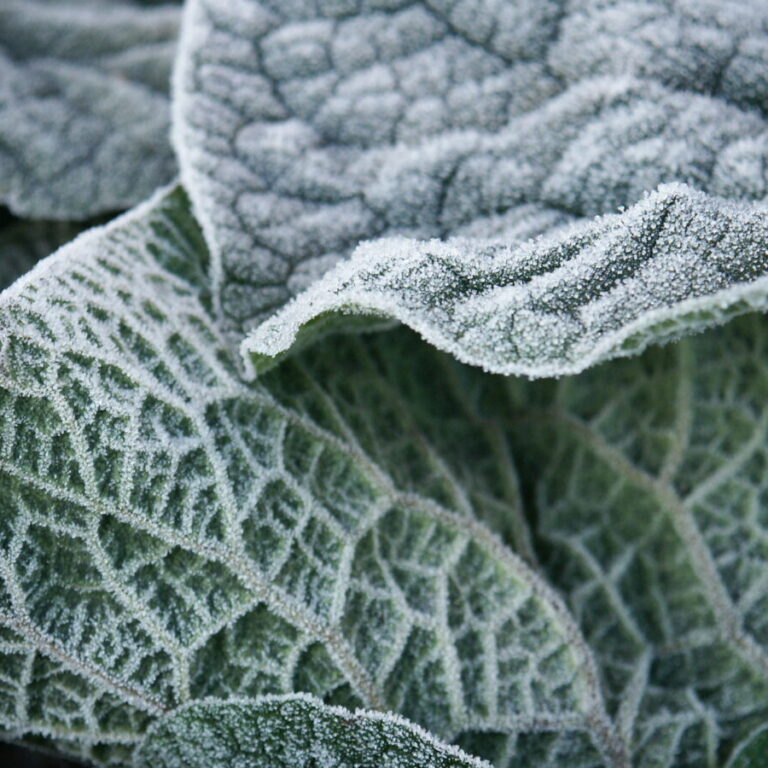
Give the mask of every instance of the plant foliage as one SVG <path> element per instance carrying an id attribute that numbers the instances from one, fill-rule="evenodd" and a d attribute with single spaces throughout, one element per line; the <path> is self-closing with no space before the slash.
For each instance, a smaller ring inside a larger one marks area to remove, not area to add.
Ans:
<path id="1" fill-rule="evenodd" d="M 0 196 L 7 207 L 0 224 L 0 531 L 0 733 L 3 738 L 114 768 L 384 766 L 388 768 L 762 768 L 768 764 L 768 214 L 768 7 L 760 0 L 513 0 L 188 0 L 184 5 L 98 0 L 8 0 L 0 15 Z M 88 229 L 82 221 L 145 200 L 125 213 Z"/>

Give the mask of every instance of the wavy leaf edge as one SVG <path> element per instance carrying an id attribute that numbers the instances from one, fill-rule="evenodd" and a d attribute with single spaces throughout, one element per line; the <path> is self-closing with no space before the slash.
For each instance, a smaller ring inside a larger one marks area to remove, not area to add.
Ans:
<path id="1" fill-rule="evenodd" d="M 440 282 L 457 266 L 466 268 L 466 280 L 484 281 L 483 268 L 472 263 L 472 242 L 464 239 L 419 241 L 396 236 L 360 244 L 349 260 L 341 263 L 245 337 L 239 348 L 249 376 L 256 376 L 276 365 L 283 357 L 332 332 L 401 323 L 418 332 L 425 341 L 463 362 L 493 373 L 533 379 L 577 374 L 609 359 L 638 355 L 650 345 L 669 342 L 724 323 L 736 316 L 768 308 L 768 216 L 758 208 L 707 195 L 682 184 L 664 185 L 625 212 L 600 217 L 568 227 L 564 232 L 520 243 L 485 242 L 490 254 L 500 248 L 504 257 L 496 274 L 525 268 L 533 258 L 551 258 L 566 249 L 585 245 L 586 255 L 555 264 L 554 270 L 533 276 L 531 280 L 556 278 L 563 270 L 600 267 L 589 247 L 601 237 L 610 241 L 598 256 L 605 261 L 606 271 L 614 267 L 614 257 L 620 268 L 632 266 L 612 240 L 619 236 L 622 247 L 634 236 L 633 230 L 650 212 L 661 211 L 656 222 L 661 229 L 669 219 L 669 211 L 682 203 L 681 224 L 691 208 L 705 219 L 700 227 L 716 220 L 707 210 L 725 218 L 714 239 L 758 225 L 757 251 L 729 252 L 734 259 L 742 258 L 747 273 L 751 256 L 758 260 L 756 276 L 708 291 L 707 261 L 701 254 L 690 254 L 702 267 L 701 285 L 694 285 L 694 295 L 676 298 L 674 280 L 680 277 L 674 250 L 668 268 L 658 276 L 645 276 L 652 289 L 660 277 L 670 285 L 671 300 L 646 308 L 602 331 L 597 316 L 589 314 L 569 351 L 582 345 L 577 354 L 559 354 L 545 361 L 495 357 L 494 345 L 481 338 L 486 335 L 502 344 L 518 344 L 513 331 L 498 327 L 514 319 L 515 305 L 502 294 L 506 290 L 522 292 L 521 282 L 487 286 L 485 293 L 469 294 L 465 304 L 478 313 L 475 328 L 458 328 L 451 310 L 457 305 L 440 307 Z M 541 315 L 542 322 L 524 327 L 524 346 L 527 350 L 546 345 L 556 323 Z M 413 301 L 405 276 L 399 284 L 389 275 L 399 269 L 404 273 L 423 269 L 427 277 L 420 286 L 426 288 L 423 302 Z M 496 303 L 501 318 L 476 306 L 483 300 Z"/>
<path id="2" fill-rule="evenodd" d="M 154 740 L 162 741 L 163 732 L 173 732 L 173 726 L 177 724 L 183 725 L 186 716 L 190 714 L 209 715 L 215 718 L 221 710 L 247 709 L 250 716 L 258 717 L 258 710 L 263 710 L 266 716 L 286 717 L 281 710 L 297 705 L 305 710 L 306 714 L 316 720 L 330 721 L 337 720 L 345 727 L 377 723 L 393 729 L 395 737 L 399 735 L 410 736 L 424 743 L 425 748 L 451 761 L 451 765 L 462 766 L 466 768 L 492 768 L 489 762 L 468 754 L 455 745 L 445 743 L 424 728 L 394 712 L 383 712 L 359 708 L 352 710 L 339 706 L 325 704 L 318 697 L 305 693 L 296 693 L 222 699 L 211 697 L 187 702 L 154 722 L 148 730 L 144 741 L 137 751 L 135 761 L 135 768 L 151 768 L 156 764 L 144 756 L 145 751 L 152 749 Z M 149 757 L 154 761 L 157 756 L 150 753 Z"/>

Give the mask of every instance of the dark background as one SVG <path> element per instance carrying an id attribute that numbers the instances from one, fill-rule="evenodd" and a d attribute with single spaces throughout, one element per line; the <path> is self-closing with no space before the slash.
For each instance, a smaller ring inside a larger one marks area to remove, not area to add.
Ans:
<path id="1" fill-rule="evenodd" d="M 42 753 L 24 749 L 16 746 L 0 743 L 0 766 L 3 768 L 81 768 L 83 767 L 60 758 L 51 757 Z"/>

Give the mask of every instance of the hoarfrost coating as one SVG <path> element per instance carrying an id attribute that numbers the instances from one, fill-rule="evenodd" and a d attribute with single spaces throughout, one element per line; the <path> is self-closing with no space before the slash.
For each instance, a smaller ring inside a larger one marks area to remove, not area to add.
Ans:
<path id="1" fill-rule="evenodd" d="M 212 250 L 216 313 L 235 339 L 283 305 L 366 239 L 395 235 L 423 239 L 461 235 L 520 239 L 559 230 L 564 223 L 618 211 L 664 183 L 681 182 L 707 193 L 758 203 L 766 194 L 768 59 L 768 6 L 762 2 L 578 2 L 397 2 L 330 3 L 191 0 L 186 13 L 176 77 L 174 135 L 184 180 Z"/>
<path id="2" fill-rule="evenodd" d="M 152 0 L 8 0 L 0 18 L 0 193 L 4 291 L 0 300 L 0 727 L 2 737 L 113 768 L 216 763 L 253 768 L 308 764 L 528 768 L 742 768 L 764 750 L 768 717 L 768 322 L 765 317 L 767 241 L 768 4 L 722 0 L 514 0 L 189 0 L 182 9 Z M 88 225 L 17 220 L 18 215 L 81 219 L 145 199 L 126 214 L 81 234 L 14 282 L 16 272 Z M 166 134 L 168 98 L 181 182 L 148 193 L 175 173 Z M 166 87 L 179 13 L 182 31 L 170 94 Z"/>

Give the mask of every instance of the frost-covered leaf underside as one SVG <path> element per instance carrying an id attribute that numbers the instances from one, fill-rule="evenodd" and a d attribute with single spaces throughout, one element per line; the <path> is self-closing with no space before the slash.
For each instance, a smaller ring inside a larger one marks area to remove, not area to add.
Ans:
<path id="1" fill-rule="evenodd" d="M 4 294 L 0 413 L 0 481 L 6 506 L 0 528 L 1 718 L 5 737 L 48 746 L 106 765 L 128 766 L 152 722 L 190 701 L 304 692 L 335 705 L 392 710 L 502 767 L 718 766 L 768 718 L 768 650 L 764 494 L 768 333 L 765 316 L 753 314 L 701 335 L 565 379 L 532 383 L 485 374 L 433 349 L 405 330 L 334 340 L 291 358 L 253 383 L 243 382 L 213 311 L 205 248 L 180 192 L 170 192 L 113 224 L 77 239 Z M 513 555 L 488 529 L 506 538 L 520 555 Z M 567 610 L 545 579 L 566 596 Z"/>
<path id="2" fill-rule="evenodd" d="M 561 590 L 597 658 L 609 713 L 631 756 L 631 765 L 676 768 L 725 765 L 732 750 L 768 720 L 768 561 L 765 475 L 768 440 L 765 404 L 768 393 L 768 319 L 755 313 L 700 335 L 556 381 L 533 382 L 489 375 L 457 363 L 404 330 L 362 337 L 342 337 L 323 343 L 265 375 L 265 381 L 278 380 L 295 391 L 288 404 L 318 413 L 320 401 L 302 390 L 317 380 L 333 400 L 339 423 L 353 425 L 362 447 L 390 472 L 399 487 L 420 488 L 450 499 L 452 477 L 472 511 L 498 530 Z M 504 763 L 502 747 L 491 740 L 460 742 L 470 751 Z M 574 755 L 563 752 L 548 758 L 556 765 L 580 764 Z M 522 755 L 536 766 L 537 750 L 531 746 Z"/>
<path id="3" fill-rule="evenodd" d="M 295 393 L 297 381 L 244 384 L 212 316 L 204 246 L 180 192 L 160 197 L 102 230 L 93 230 L 25 276 L 3 295 L 0 383 L 0 484 L 5 507 L 0 523 L 0 622 L 3 626 L 0 712 L 6 737 L 46 744 L 103 763 L 125 764 L 151 720 L 193 698 L 308 692 L 334 703 L 397 711 L 449 740 L 485 731 L 541 740 L 556 752 L 560 737 L 594 766 L 625 751 L 606 716 L 595 664 L 566 608 L 544 580 L 475 519 L 454 482 L 416 491 L 396 485 L 388 471 L 359 446 L 353 427 L 326 421 L 335 404 L 326 396 L 318 412 L 279 402 Z"/>

